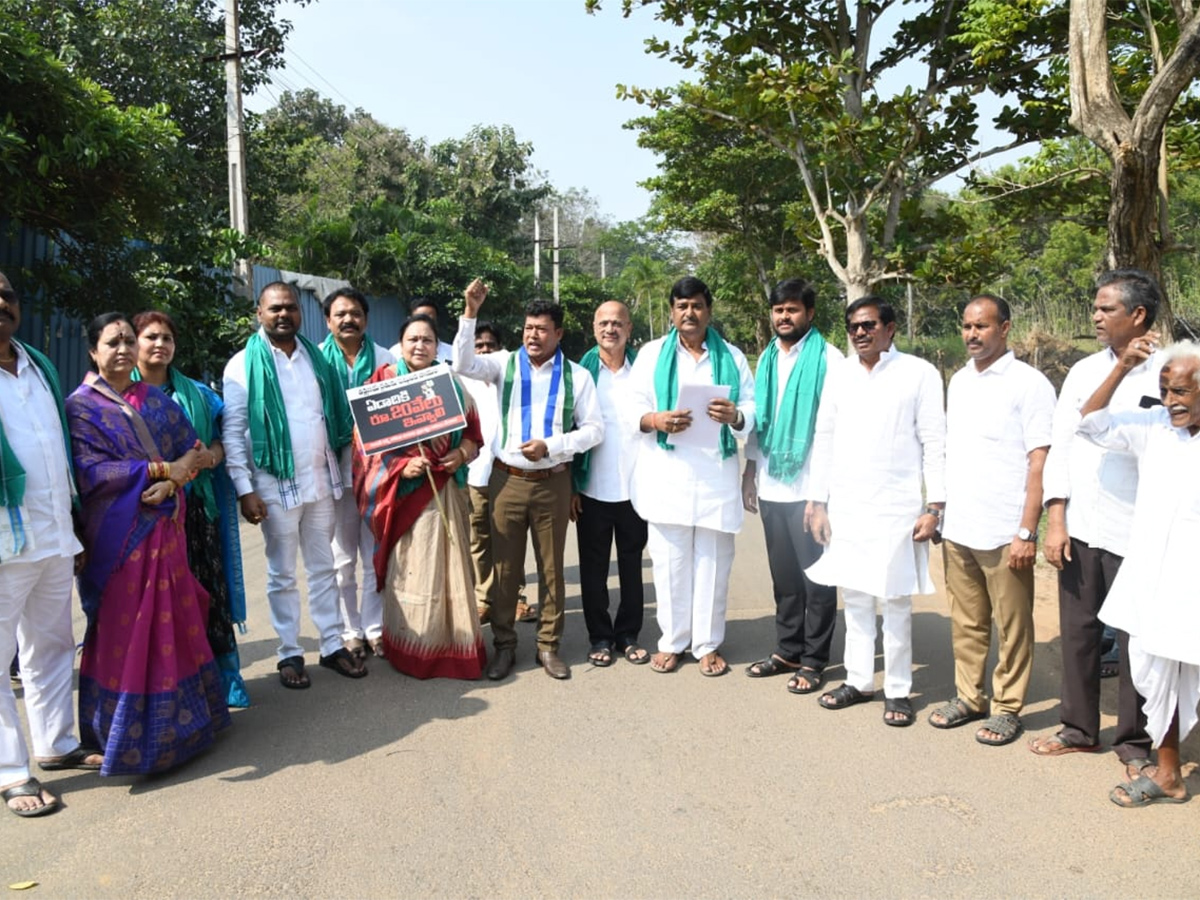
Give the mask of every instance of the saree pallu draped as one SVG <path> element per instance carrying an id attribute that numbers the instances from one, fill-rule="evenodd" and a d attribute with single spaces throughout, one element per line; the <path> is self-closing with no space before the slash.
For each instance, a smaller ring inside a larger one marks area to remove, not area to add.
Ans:
<path id="1" fill-rule="evenodd" d="M 95 388 L 86 382 L 67 399 L 66 405 L 81 499 L 81 518 L 88 561 L 78 581 L 88 623 L 80 669 L 79 720 L 82 741 L 103 748 L 102 775 L 141 774 L 169 769 L 212 745 L 216 733 L 230 724 L 221 677 L 206 636 L 209 596 L 189 570 L 183 522 L 187 503 L 181 495 L 154 507 L 141 504 L 140 495 L 149 485 L 146 450 L 138 438 L 130 414 L 96 388 L 108 388 L 101 380 Z M 183 411 L 160 390 L 135 382 L 121 396 L 143 420 L 161 459 L 178 459 L 197 438 Z"/>
<path id="2" fill-rule="evenodd" d="M 465 430 L 386 453 L 366 457 L 355 440 L 354 489 L 359 509 L 377 541 L 375 564 L 378 586 L 383 595 L 383 641 L 386 658 L 400 672 L 418 678 L 444 677 L 478 679 L 487 661 L 475 601 L 467 508 L 461 480 L 435 463 L 463 438 L 482 444 L 478 415 L 472 405 L 468 410 Z M 423 448 L 425 456 L 435 461 L 431 471 L 446 519 L 444 523 L 427 476 L 407 480 L 401 473 L 408 460 L 420 456 Z M 394 378 L 394 368 L 388 365 L 378 370 L 370 382 Z"/>

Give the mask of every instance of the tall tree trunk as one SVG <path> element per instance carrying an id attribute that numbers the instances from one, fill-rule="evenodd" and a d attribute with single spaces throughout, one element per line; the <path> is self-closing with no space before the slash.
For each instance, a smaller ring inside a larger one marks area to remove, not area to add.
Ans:
<path id="1" fill-rule="evenodd" d="M 848 214 L 844 221 L 846 240 L 846 259 L 844 284 L 846 291 L 847 304 L 870 294 L 873 283 L 871 245 L 867 219 L 865 212 L 855 211 Z"/>

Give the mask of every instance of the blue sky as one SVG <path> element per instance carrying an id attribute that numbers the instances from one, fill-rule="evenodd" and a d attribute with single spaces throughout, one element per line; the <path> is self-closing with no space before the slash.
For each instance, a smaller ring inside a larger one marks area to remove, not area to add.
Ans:
<path id="1" fill-rule="evenodd" d="M 261 91 L 246 102 L 250 109 L 268 109 L 282 90 L 312 88 L 349 109 L 360 107 L 388 125 L 433 142 L 465 135 L 474 124 L 512 125 L 521 140 L 533 142 L 535 164 L 558 189 L 585 188 L 598 200 L 602 213 L 616 222 L 640 217 L 647 209 L 650 195 L 636 184 L 655 173 L 655 155 L 637 147 L 634 133 L 621 128 L 624 122 L 645 112 L 636 103 L 615 99 L 617 82 L 645 87 L 669 86 L 683 80 L 684 70 L 643 52 L 643 39 L 664 30 L 645 9 L 623 19 L 619 0 L 608 0 L 602 13 L 589 17 L 581 0 L 320 0 L 306 7 L 284 6 L 281 15 L 295 24 L 285 52 L 287 66 L 270 91 Z"/>

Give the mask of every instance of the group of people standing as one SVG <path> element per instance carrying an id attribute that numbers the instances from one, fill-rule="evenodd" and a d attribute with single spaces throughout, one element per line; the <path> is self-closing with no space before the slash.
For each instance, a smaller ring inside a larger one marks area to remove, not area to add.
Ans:
<path id="1" fill-rule="evenodd" d="M 774 335 L 752 374 L 747 358 L 712 327 L 713 296 L 699 278 L 681 278 L 670 290 L 671 330 L 634 351 L 629 308 L 613 300 L 595 310 L 595 346 L 576 364 L 562 353 L 563 309 L 543 300 L 527 306 L 519 348 L 504 351 L 497 328 L 477 320 L 489 290 L 478 279 L 468 287 L 453 346 L 440 343 L 436 307 L 414 308 L 390 351 L 368 338 L 368 299 L 348 287 L 324 299 L 328 336 L 319 347 L 303 337 L 296 287 L 275 281 L 259 293 L 256 331 L 224 369 L 223 398 L 172 368 L 177 330 L 164 312 L 99 316 L 88 329 L 94 372 L 64 401 L 52 364 L 16 339 L 20 298 L 0 274 L 0 561 L 0 659 L 19 647 L 34 757 L 42 769 L 81 768 L 122 775 L 163 770 L 205 749 L 230 721 L 228 707 L 249 703 L 238 665 L 235 626 L 246 618 L 237 517 L 262 528 L 280 683 L 290 690 L 311 686 L 300 638 L 299 551 L 322 667 L 350 679 L 365 677 L 370 654 L 411 676 L 506 679 L 516 663 L 518 605 L 530 535 L 538 564 L 536 662 L 554 679 L 571 677 L 560 650 L 565 621 L 564 555 L 569 521 L 575 521 L 589 664 L 606 668 L 619 657 L 667 675 L 691 653 L 705 677 L 729 673 L 722 647 L 735 536 L 747 511 L 762 516 L 776 609 L 776 646 L 745 671 L 752 678 L 787 674 L 787 689 L 838 711 L 873 699 L 877 610 L 883 618 L 885 724 L 913 724 L 911 595 L 933 593 L 928 546 L 943 540 L 957 693 L 928 717 L 939 730 L 978 721 L 976 741 L 999 746 L 1017 739 L 1033 661 L 1033 568 L 1043 507 L 1048 509 L 1046 557 L 1059 571 L 1064 672 L 1061 731 L 1029 745 L 1043 757 L 1099 748 L 1100 640 L 1105 621 L 1119 630 L 1121 670 L 1117 751 L 1129 779 L 1109 796 L 1122 807 L 1186 799 L 1178 750 L 1200 703 L 1200 613 L 1184 599 L 1182 568 L 1200 506 L 1185 466 L 1200 452 L 1200 347 L 1184 343 L 1161 352 L 1152 326 L 1162 296 L 1146 273 L 1124 269 L 1101 277 L 1093 312 L 1103 350 L 1074 366 L 1060 393 L 1007 348 L 1012 315 L 1002 297 L 979 294 L 963 309 L 962 334 L 970 359 L 945 391 L 933 366 L 894 347 L 895 313 L 881 297 L 865 297 L 847 306 L 848 359 L 814 329 L 815 290 L 800 278 L 782 281 L 768 298 Z M 448 364 L 467 422 L 461 431 L 370 455 L 356 440 L 346 390 Z M 0 791 L 11 812 L 30 817 L 54 810 L 59 801 L 32 776 L 11 688 L 0 688 Z M 74 575 L 87 618 L 79 691 L 79 740 L 73 737 L 70 595 Z M 640 642 L 645 609 L 641 557 L 649 549 L 661 635 L 653 652 Z M 845 615 L 845 683 L 825 691 L 840 587 Z M 988 698 L 984 673 L 993 628 L 1001 646 Z M 614 542 L 620 586 L 615 617 L 606 583 Z M 489 622 L 495 651 L 488 658 L 481 627 Z"/>

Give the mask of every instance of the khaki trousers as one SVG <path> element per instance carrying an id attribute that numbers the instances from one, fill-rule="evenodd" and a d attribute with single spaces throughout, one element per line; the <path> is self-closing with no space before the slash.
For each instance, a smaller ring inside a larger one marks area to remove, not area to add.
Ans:
<path id="1" fill-rule="evenodd" d="M 489 485 L 491 500 L 494 579 L 489 597 L 494 647 L 499 648 L 516 648 L 517 636 L 514 624 L 518 592 L 523 582 L 527 534 L 532 535 L 540 579 L 546 590 L 542 597 L 537 643 L 539 650 L 557 650 L 563 633 L 565 610 L 565 587 L 563 564 L 566 536 L 570 515 L 571 477 L 569 468 L 538 481 L 518 477 L 494 466 Z"/>
<path id="2" fill-rule="evenodd" d="M 1023 706 L 1032 671 L 1034 643 L 1033 603 L 1034 579 L 1032 568 L 1016 570 L 1008 568 L 1009 546 L 988 550 L 976 550 L 947 540 L 943 545 L 946 587 L 951 607 L 952 637 L 957 695 L 973 710 L 985 711 L 984 676 L 994 623 L 998 639 L 998 659 L 993 673 L 991 714 L 1019 714 Z"/>
<path id="3" fill-rule="evenodd" d="M 494 577 L 491 542 L 491 519 L 489 489 L 469 486 L 468 491 L 470 506 L 471 545 L 470 550 L 474 569 L 476 604 L 487 604 Z"/>

